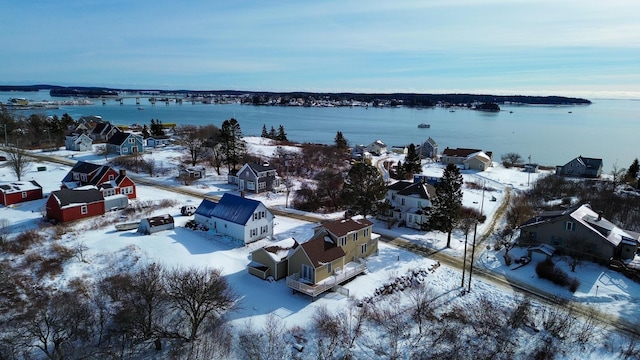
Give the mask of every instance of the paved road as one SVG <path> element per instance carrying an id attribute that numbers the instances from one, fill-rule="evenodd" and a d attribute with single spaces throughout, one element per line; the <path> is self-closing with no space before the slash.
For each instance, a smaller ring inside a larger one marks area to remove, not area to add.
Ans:
<path id="1" fill-rule="evenodd" d="M 593 318 L 607 326 L 629 335 L 640 336 L 640 328 L 625 319 L 596 310 L 586 305 L 568 300 L 516 280 L 507 278 L 502 275 L 483 269 L 476 264 L 473 268 L 473 276 L 498 287 L 525 295 L 547 304 L 564 308 L 584 318 Z M 414 243 L 401 237 L 393 237 L 382 235 L 381 240 L 386 243 L 410 251 L 423 257 L 433 259 L 454 268 L 462 269 L 463 263 L 462 259 L 448 255 L 440 251 L 429 248 L 423 245 Z M 138 183 L 163 189 L 169 191 L 199 198 L 207 198 L 217 202 L 220 197 L 204 195 L 189 189 L 169 186 L 152 181 L 148 178 L 127 174 L 131 179 Z M 506 193 L 501 204 L 490 220 L 487 230 L 481 236 L 477 245 L 482 249 L 483 244 L 495 229 L 506 212 L 510 199 L 510 190 L 506 188 Z M 324 218 L 308 215 L 299 214 L 278 209 L 269 208 L 277 216 L 287 217 L 310 222 L 317 222 L 325 220 Z M 29 153 L 30 156 L 43 161 L 72 166 L 77 162 L 74 160 L 50 155 Z"/>

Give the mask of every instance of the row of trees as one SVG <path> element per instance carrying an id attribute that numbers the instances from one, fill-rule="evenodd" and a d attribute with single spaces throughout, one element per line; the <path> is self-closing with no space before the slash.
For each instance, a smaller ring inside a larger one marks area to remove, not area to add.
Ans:
<path id="1" fill-rule="evenodd" d="M 262 138 L 266 138 L 278 141 L 284 142 L 288 141 L 286 132 L 283 125 L 279 125 L 279 127 L 277 131 L 276 131 L 274 127 L 272 125 L 269 131 L 267 131 L 266 124 L 263 124 L 261 135 Z"/>
<path id="2" fill-rule="evenodd" d="M 167 269 L 161 265 L 153 263 L 141 267 L 133 271 L 109 275 L 90 283 L 80 279 L 72 280 L 65 290 L 55 290 L 41 285 L 28 287 L 28 279 L 7 266 L 3 268 L 2 277 L 14 276 L 12 284 L 3 283 L 3 290 L 16 293 L 29 299 L 22 307 L 5 308 L 0 323 L 0 358 L 9 359 L 40 357 L 37 352 L 49 359 L 112 358 L 122 359 L 137 358 L 154 343 L 157 351 L 166 343 L 186 354 L 205 333 L 208 338 L 215 332 L 219 337 L 215 338 L 223 354 L 228 352 L 228 336 L 224 319 L 225 315 L 236 303 L 237 297 L 226 278 L 216 269 L 179 268 Z"/>

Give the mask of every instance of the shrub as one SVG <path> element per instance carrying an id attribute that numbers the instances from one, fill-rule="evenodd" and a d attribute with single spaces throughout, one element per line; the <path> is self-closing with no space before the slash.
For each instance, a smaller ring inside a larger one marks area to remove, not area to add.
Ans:
<path id="1" fill-rule="evenodd" d="M 36 244 L 42 243 L 44 239 L 43 235 L 35 230 L 29 230 L 24 232 L 17 236 L 14 240 L 10 241 L 5 241 L 2 245 L 2 250 L 9 253 L 14 254 L 22 254 L 33 245 Z"/>
<path id="2" fill-rule="evenodd" d="M 536 272 L 539 277 L 549 280 L 558 285 L 568 287 L 571 292 L 575 292 L 581 283 L 578 279 L 569 277 L 565 272 L 556 266 L 550 258 L 547 258 L 545 261 L 541 262 L 536 265 Z"/>

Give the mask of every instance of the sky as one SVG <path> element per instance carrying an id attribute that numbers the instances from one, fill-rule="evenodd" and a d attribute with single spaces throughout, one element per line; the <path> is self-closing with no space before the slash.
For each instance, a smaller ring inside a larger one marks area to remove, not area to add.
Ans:
<path id="1" fill-rule="evenodd" d="M 592 0 L 479 0 L 355 1 L 351 0 L 303 1 L 157 1 L 39 0 L 35 1 L 14 1 L 0 11 L 0 84 L 47 84 L 169 89 L 338 92 L 385 92 L 446 93 L 450 92 L 628 98 L 640 98 L 640 24 L 637 20 L 640 4 L 637 0 L 596 1 Z"/>

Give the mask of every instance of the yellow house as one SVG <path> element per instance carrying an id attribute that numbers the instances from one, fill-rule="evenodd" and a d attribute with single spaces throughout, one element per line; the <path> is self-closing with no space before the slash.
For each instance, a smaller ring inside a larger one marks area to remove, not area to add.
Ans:
<path id="1" fill-rule="evenodd" d="M 354 219 L 350 218 L 327 222 L 314 229 L 314 234 L 311 239 L 303 243 L 290 253 L 288 257 L 288 268 L 287 285 L 294 290 L 310 295 L 314 298 L 324 292 L 352 278 L 366 270 L 365 258 L 377 252 L 379 235 L 372 233 L 373 223 L 366 219 Z"/>
<path id="2" fill-rule="evenodd" d="M 271 276 L 274 280 L 278 280 L 287 276 L 288 255 L 299 246 L 298 242 L 293 238 L 288 238 L 255 250 L 251 254 L 251 261 L 248 267 L 248 272 L 253 275 L 265 280 Z"/>

